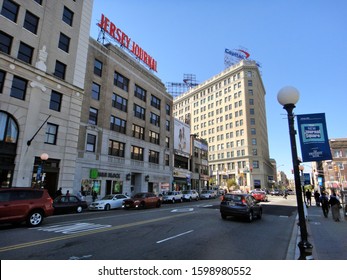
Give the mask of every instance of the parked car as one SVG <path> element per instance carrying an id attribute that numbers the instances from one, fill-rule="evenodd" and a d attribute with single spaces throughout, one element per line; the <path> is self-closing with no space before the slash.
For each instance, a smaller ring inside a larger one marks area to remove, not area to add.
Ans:
<path id="1" fill-rule="evenodd" d="M 135 194 L 132 198 L 126 199 L 123 202 L 122 208 L 126 209 L 135 208 L 142 208 L 157 207 L 157 208 L 161 207 L 161 202 L 162 204 L 161 198 L 160 198 L 153 193 L 149 192 L 143 192 Z"/>
<path id="2" fill-rule="evenodd" d="M 212 199 L 217 197 L 217 195 L 215 191 L 211 190 L 203 190 L 200 194 L 200 198 L 203 199 Z"/>
<path id="3" fill-rule="evenodd" d="M 53 215 L 54 209 L 52 205 L 53 201 L 46 189 L 34 189 L 29 187 L 27 188 L 10 188 L 0 189 L 0 223 L 11 223 L 15 224 L 25 222 L 29 226 L 33 227 L 38 226 L 43 222 L 44 218 Z"/>
<path id="4" fill-rule="evenodd" d="M 265 191 L 261 191 L 255 190 L 256 191 L 252 191 L 251 194 L 257 201 L 266 202 L 268 201 L 268 199 L 267 195 Z"/>
<path id="5" fill-rule="evenodd" d="M 280 191 L 276 189 L 271 191 L 270 190 L 270 195 L 272 196 L 276 195 L 274 196 L 279 196 L 280 195 Z"/>
<path id="6" fill-rule="evenodd" d="M 244 193 L 242 194 L 233 194 L 225 194 L 220 204 L 220 211 L 222 219 L 227 219 L 228 216 L 239 217 L 244 218 L 251 222 L 256 218 L 261 219 L 262 215 L 262 206 L 252 195 Z"/>
<path id="7" fill-rule="evenodd" d="M 80 213 L 84 210 L 88 208 L 87 202 L 80 199 L 76 196 L 72 195 L 63 195 L 55 198 L 53 202 L 54 212 L 54 214 L 69 213 L 73 212 Z"/>
<path id="8" fill-rule="evenodd" d="M 182 202 L 183 200 L 183 195 L 181 191 L 170 191 L 166 193 L 163 197 L 163 202 L 169 202 L 173 203 L 178 202 Z"/>
<path id="9" fill-rule="evenodd" d="M 101 199 L 91 203 L 89 206 L 89 210 L 103 210 L 107 211 L 111 209 L 113 209 L 122 208 L 123 202 L 125 199 L 129 199 L 130 197 L 123 194 L 111 194 L 105 196 Z"/>
<path id="10" fill-rule="evenodd" d="M 199 200 L 199 195 L 197 191 L 193 190 L 184 190 L 186 191 L 182 191 L 183 197 L 182 195 L 183 200 L 187 201 L 198 200 Z"/>

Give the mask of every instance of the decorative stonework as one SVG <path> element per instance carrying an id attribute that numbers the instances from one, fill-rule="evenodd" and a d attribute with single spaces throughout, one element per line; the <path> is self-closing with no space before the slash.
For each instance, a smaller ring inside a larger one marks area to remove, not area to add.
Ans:
<path id="1" fill-rule="evenodd" d="M 48 54 L 46 51 L 46 46 L 44 45 L 40 51 L 39 49 L 39 60 L 36 62 L 35 67 L 45 72 L 47 68 L 45 63 L 46 63 L 47 58 Z"/>

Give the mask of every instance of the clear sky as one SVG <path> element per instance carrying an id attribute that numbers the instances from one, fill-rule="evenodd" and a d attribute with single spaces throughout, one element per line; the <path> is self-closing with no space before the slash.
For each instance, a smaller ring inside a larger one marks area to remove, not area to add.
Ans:
<path id="1" fill-rule="evenodd" d="M 296 87 L 300 93 L 300 98 L 293 113 L 298 114 L 325 113 L 329 138 L 347 138 L 346 112 L 347 108 L 347 0 L 250 0 L 246 1 L 234 0 L 216 0 L 212 1 L 198 0 L 126 0 L 94 0 L 93 16 L 91 26 L 91 36 L 96 39 L 98 35 L 97 23 L 103 13 L 118 27 L 157 61 L 157 76 L 164 82 L 183 82 L 183 74 L 195 74 L 198 82 L 203 82 L 224 70 L 224 54 L 225 48 L 231 49 L 244 48 L 251 54 L 250 58 L 260 62 L 262 77 L 266 92 L 266 104 L 270 157 L 277 161 L 278 170 L 284 171 L 288 177 L 292 178 L 291 170 L 292 166 L 288 127 L 286 112 L 277 101 L 277 93 L 283 87 L 289 85 Z M 300 145 L 297 139 L 299 157 L 301 157 Z M 310 168 L 305 168 L 305 172 L 311 172 Z M 305 163 L 307 167 L 311 163 Z"/>

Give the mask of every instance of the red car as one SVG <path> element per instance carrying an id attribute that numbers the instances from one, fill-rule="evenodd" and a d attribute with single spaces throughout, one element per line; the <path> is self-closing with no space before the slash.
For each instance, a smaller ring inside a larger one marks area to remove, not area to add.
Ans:
<path id="1" fill-rule="evenodd" d="M 266 192 L 262 191 L 254 191 L 250 194 L 258 201 L 260 201 L 264 202 L 268 201 L 268 198 Z"/>
<path id="2" fill-rule="evenodd" d="M 122 207 L 123 209 L 138 208 L 142 208 L 157 207 L 157 208 L 161 207 L 162 202 L 161 198 L 150 192 L 143 192 L 135 194 L 132 198 L 128 199 L 124 199 Z"/>

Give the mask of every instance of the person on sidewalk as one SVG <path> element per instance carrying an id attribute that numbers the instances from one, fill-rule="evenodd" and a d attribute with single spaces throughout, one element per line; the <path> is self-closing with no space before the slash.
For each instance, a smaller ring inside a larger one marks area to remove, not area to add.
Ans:
<path id="1" fill-rule="evenodd" d="M 335 192 L 333 192 L 333 193 L 330 197 L 329 202 L 330 206 L 331 204 L 332 214 L 334 221 L 339 222 L 341 218 L 340 215 L 340 202 Z"/>
<path id="2" fill-rule="evenodd" d="M 329 200 L 325 192 L 323 191 L 319 199 L 319 200 L 321 204 L 324 217 L 328 218 L 329 208 Z"/>
<path id="3" fill-rule="evenodd" d="M 315 189 L 314 196 L 317 208 L 318 207 L 320 206 L 320 200 L 319 202 L 320 195 L 318 191 L 316 190 Z"/>
<path id="4" fill-rule="evenodd" d="M 306 193 L 305 193 L 307 201 L 307 206 L 311 206 L 311 198 L 312 194 L 310 190 L 311 189 L 307 189 Z"/>

